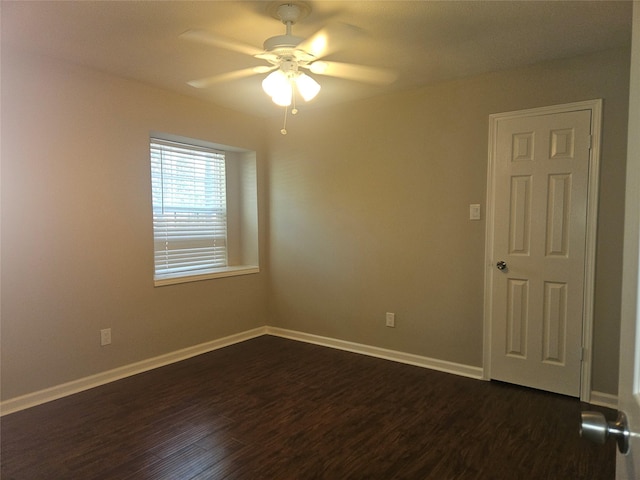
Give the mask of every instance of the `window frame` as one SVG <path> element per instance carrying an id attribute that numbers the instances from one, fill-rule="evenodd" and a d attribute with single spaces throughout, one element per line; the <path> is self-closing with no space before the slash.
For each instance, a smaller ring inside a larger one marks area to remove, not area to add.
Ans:
<path id="1" fill-rule="evenodd" d="M 225 243 L 227 264 L 223 266 L 198 269 L 169 273 L 158 273 L 156 266 L 156 228 L 153 224 L 153 272 L 154 286 L 161 286 L 226 277 L 259 273 L 258 244 L 257 184 L 256 163 L 256 152 L 236 147 L 231 147 L 200 140 L 155 132 L 151 132 L 149 138 L 149 157 L 152 178 L 153 173 L 152 144 L 156 142 L 167 144 L 175 144 L 184 148 L 192 147 L 194 151 L 209 150 L 224 155 L 225 169 L 226 217 L 226 228 L 227 239 Z M 156 206 L 152 195 L 152 218 L 155 218 Z M 245 228 L 238 228 L 240 224 Z"/>

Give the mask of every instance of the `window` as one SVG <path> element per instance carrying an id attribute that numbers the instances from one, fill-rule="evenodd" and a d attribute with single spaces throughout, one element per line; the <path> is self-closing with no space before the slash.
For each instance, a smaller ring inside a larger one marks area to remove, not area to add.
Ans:
<path id="1" fill-rule="evenodd" d="M 155 285 L 162 285 L 225 276 L 257 272 L 257 213 L 255 189 L 255 152 L 229 151 L 199 142 L 188 143 L 165 138 L 151 137 L 150 145 L 153 214 Z M 253 187 L 246 188 L 252 183 L 246 179 L 253 179 Z M 247 265 L 246 259 L 255 260 Z"/>

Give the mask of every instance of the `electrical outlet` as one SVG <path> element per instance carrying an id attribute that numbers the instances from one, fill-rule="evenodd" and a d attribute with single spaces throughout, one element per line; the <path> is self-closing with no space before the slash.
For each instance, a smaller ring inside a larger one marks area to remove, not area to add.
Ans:
<path id="1" fill-rule="evenodd" d="M 387 312 L 386 315 L 386 326 L 389 327 L 395 327 L 395 314 L 393 313 Z"/>
<path id="2" fill-rule="evenodd" d="M 106 328 L 108 329 L 101 329 L 100 332 L 100 340 L 101 346 L 103 346 L 111 344 L 111 328 Z"/>

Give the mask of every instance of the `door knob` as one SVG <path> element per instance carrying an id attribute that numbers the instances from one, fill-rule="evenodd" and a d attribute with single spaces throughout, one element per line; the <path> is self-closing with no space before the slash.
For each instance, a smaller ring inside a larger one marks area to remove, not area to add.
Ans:
<path id="1" fill-rule="evenodd" d="M 503 271 L 507 269 L 507 263 L 503 261 L 498 261 L 496 265 L 496 266 L 499 270 Z"/>
<path id="2" fill-rule="evenodd" d="M 623 454 L 629 453 L 629 438 L 630 434 L 626 416 L 623 412 L 619 412 L 615 422 L 607 421 L 602 413 L 591 411 L 584 411 L 581 415 L 581 422 L 580 435 L 584 438 L 599 444 L 603 444 L 611 437 L 615 438 L 617 442 L 619 451 Z"/>

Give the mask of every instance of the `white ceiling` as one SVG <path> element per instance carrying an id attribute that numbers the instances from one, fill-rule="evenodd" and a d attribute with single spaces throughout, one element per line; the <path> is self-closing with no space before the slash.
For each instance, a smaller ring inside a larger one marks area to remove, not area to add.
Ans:
<path id="1" fill-rule="evenodd" d="M 325 59 L 394 69 L 398 74 L 396 82 L 384 88 L 347 80 L 316 76 L 323 89 L 311 104 L 321 106 L 481 73 L 630 45 L 632 2 L 602 1 L 370 1 L 308 1 L 312 12 L 292 28 L 294 35 L 307 37 L 327 24 L 342 22 L 357 26 L 365 33 L 347 47 Z M 201 28 L 260 48 L 266 38 L 284 33 L 284 25 L 270 15 L 274 1 L 1 1 L 2 48 L 20 48 L 55 57 L 257 115 L 268 116 L 282 113 L 260 89 L 263 74 L 199 89 L 186 85 L 187 81 L 263 64 L 264 62 L 250 56 L 183 39 L 178 36 L 189 29 Z"/>

